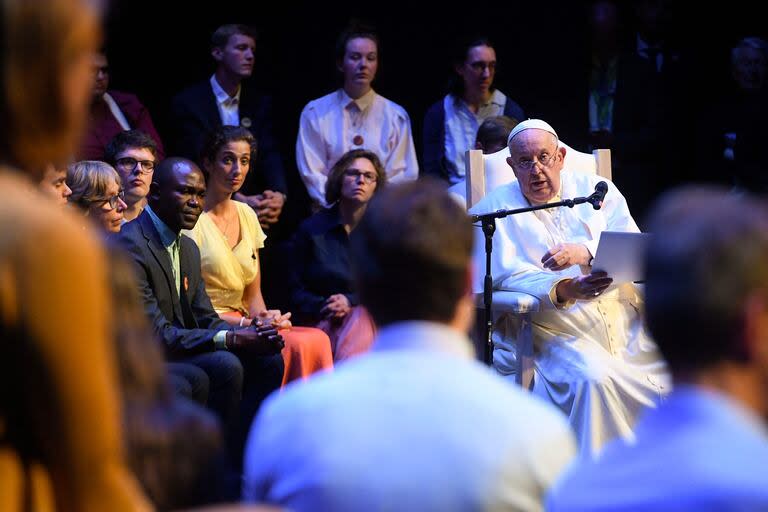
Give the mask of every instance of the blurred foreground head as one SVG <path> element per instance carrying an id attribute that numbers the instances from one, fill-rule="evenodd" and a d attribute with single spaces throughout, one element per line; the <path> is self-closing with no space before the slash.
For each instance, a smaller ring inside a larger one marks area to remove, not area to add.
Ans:
<path id="1" fill-rule="evenodd" d="M 728 194 L 724 188 L 688 187 L 666 194 L 657 205 L 649 221 L 649 230 L 653 235 L 646 258 L 646 307 L 648 327 L 669 365 L 676 380 L 698 383 L 715 375 L 730 375 L 750 380 L 746 387 L 761 387 L 768 390 L 768 204 L 755 198 Z"/>
<path id="2" fill-rule="evenodd" d="M 440 184 L 427 180 L 420 180 L 386 188 L 371 201 L 361 222 L 352 235 L 352 255 L 355 280 L 363 303 L 379 326 L 401 321 L 418 320 L 451 324 L 460 316 L 463 320 L 465 305 L 469 301 L 470 257 L 473 241 L 472 226 L 466 213 Z"/>
<path id="3" fill-rule="evenodd" d="M 0 124 L 3 128 L 3 135 L 0 139 L 0 163 L 17 167 L 34 174 L 38 180 L 47 164 L 64 165 L 78 143 L 88 107 L 92 82 L 92 55 L 99 41 L 100 2 L 93 0 L 0 0 Z"/>

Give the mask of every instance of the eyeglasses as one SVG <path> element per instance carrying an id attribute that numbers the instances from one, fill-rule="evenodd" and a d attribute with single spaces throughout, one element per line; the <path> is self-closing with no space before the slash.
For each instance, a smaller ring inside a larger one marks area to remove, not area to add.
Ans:
<path id="1" fill-rule="evenodd" d="M 122 169 L 128 171 L 132 171 L 136 169 L 137 165 L 139 166 L 139 172 L 143 174 L 147 174 L 151 173 L 154 169 L 155 165 L 155 161 L 145 160 L 137 160 L 131 157 L 124 157 L 116 160 L 116 165 Z"/>
<path id="2" fill-rule="evenodd" d="M 95 203 L 99 203 L 108 204 L 110 208 L 109 209 L 110 211 L 116 209 L 119 205 L 122 200 L 123 204 L 125 201 L 125 194 L 123 190 L 121 190 L 115 195 L 111 197 L 104 199 L 99 199 L 92 201 Z"/>
<path id="3" fill-rule="evenodd" d="M 377 174 L 372 172 L 364 171 L 360 171 L 356 169 L 348 169 L 344 171 L 345 178 L 346 177 L 352 178 L 356 181 L 359 177 L 363 177 L 363 182 L 368 184 L 373 183 L 377 181 Z"/>
<path id="4" fill-rule="evenodd" d="M 512 165 L 521 170 L 530 171 L 534 168 L 536 163 L 540 164 L 543 168 L 547 168 L 556 161 L 557 151 L 556 149 L 550 153 L 546 150 L 541 152 L 535 160 L 524 158 L 519 160 Z"/>

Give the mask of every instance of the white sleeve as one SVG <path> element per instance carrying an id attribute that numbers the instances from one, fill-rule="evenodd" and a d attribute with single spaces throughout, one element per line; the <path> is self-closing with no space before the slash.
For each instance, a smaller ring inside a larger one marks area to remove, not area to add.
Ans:
<path id="1" fill-rule="evenodd" d="M 323 206 L 327 206 L 325 198 L 325 187 L 327 180 L 327 174 L 325 152 L 325 141 L 319 129 L 319 122 L 315 110 L 310 104 L 302 111 L 296 145 L 296 158 L 298 170 L 311 199 Z"/>
<path id="2" fill-rule="evenodd" d="M 385 164 L 388 180 L 393 183 L 414 180 L 418 179 L 418 166 L 411 128 L 410 120 L 406 112 L 402 110 L 402 115 L 396 115 L 393 121 L 393 128 L 390 143 L 391 150 Z"/>

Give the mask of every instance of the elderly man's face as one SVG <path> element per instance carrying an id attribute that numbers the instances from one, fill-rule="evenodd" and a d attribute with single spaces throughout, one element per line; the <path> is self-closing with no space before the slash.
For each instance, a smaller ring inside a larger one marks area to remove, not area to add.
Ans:
<path id="1" fill-rule="evenodd" d="M 562 170 L 565 153 L 565 148 L 558 148 L 556 139 L 554 135 L 544 130 L 531 128 L 518 133 L 512 140 L 509 147 L 511 156 L 507 158 L 507 162 L 512 168 L 520 184 L 522 192 L 527 199 L 533 204 L 542 204 L 552 199 L 560 190 L 560 174 Z"/>

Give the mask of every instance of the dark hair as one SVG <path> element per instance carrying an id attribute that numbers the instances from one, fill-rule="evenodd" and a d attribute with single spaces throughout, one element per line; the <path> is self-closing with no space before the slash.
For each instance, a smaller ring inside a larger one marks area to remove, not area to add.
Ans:
<path id="1" fill-rule="evenodd" d="M 369 39 L 375 42 L 377 49 L 377 54 L 379 62 L 381 61 L 381 44 L 378 32 L 374 27 L 358 20 L 352 20 L 344 30 L 340 34 L 337 39 L 335 49 L 337 62 L 343 60 L 348 42 L 352 39 L 359 38 L 364 38 Z"/>
<path id="2" fill-rule="evenodd" d="M 476 142 L 481 144 L 485 153 L 488 147 L 506 146 L 508 137 L 512 130 L 519 122 L 518 120 L 502 115 L 500 116 L 495 116 L 485 119 L 478 129 L 476 137 Z"/>
<path id="3" fill-rule="evenodd" d="M 454 48 L 451 61 L 451 78 L 449 82 L 448 89 L 448 93 L 458 98 L 462 98 L 464 94 L 464 83 L 462 77 L 457 74 L 454 69 L 457 66 L 461 66 L 465 63 L 470 49 L 479 46 L 485 46 L 496 49 L 494 45 L 487 36 L 474 36 L 462 39 Z"/>
<path id="4" fill-rule="evenodd" d="M 344 178 L 344 174 L 355 159 L 364 158 L 370 161 L 376 171 L 377 177 L 377 185 L 374 194 L 378 193 L 382 188 L 386 186 L 387 178 L 384 168 L 378 156 L 372 151 L 361 149 L 355 149 L 347 152 L 335 163 L 329 172 L 327 182 L 326 180 L 325 195 L 326 201 L 329 205 L 341 199 L 342 182 Z"/>
<path id="5" fill-rule="evenodd" d="M 742 361 L 745 357 L 742 337 L 744 326 L 743 315 L 744 301 L 754 292 L 768 289 L 768 204 L 755 198 L 729 195 L 725 189 L 710 187 L 690 187 L 666 193 L 655 207 L 649 220 L 649 230 L 653 235 L 646 254 L 646 316 L 647 326 L 674 374 L 704 370 L 723 361 Z"/>
<path id="6" fill-rule="evenodd" d="M 254 159 L 257 151 L 257 143 L 255 138 L 251 132 L 247 129 L 242 127 L 230 125 L 222 125 L 207 134 L 206 138 L 203 143 L 199 158 L 199 164 L 207 180 L 208 174 L 205 165 L 206 161 L 213 162 L 216 158 L 217 154 L 223 146 L 231 142 L 241 141 L 249 143 L 251 150 L 251 158 Z"/>
<path id="7" fill-rule="evenodd" d="M 257 39 L 257 32 L 254 27 L 242 24 L 226 24 L 217 28 L 212 34 L 210 43 L 211 45 L 211 49 L 218 48 L 224 48 L 227 44 L 233 35 L 243 35 L 252 38 L 255 42 Z"/>
<path id="8" fill-rule="evenodd" d="M 351 236 L 351 251 L 354 280 L 363 305 L 369 310 L 376 323 L 381 326 L 400 321 L 421 320 L 448 323 L 454 318 L 458 302 L 467 291 L 467 274 L 473 242 L 473 229 L 466 212 L 448 193 L 443 185 L 432 179 L 427 179 L 390 186 L 374 198 L 368 206 L 362 220 Z"/>
<path id="9" fill-rule="evenodd" d="M 129 148 L 146 149 L 151 152 L 155 160 L 157 160 L 157 143 L 152 137 L 143 131 L 134 129 L 134 130 L 121 131 L 110 140 L 105 149 L 104 160 L 114 166 L 116 163 L 116 159 L 117 155 Z"/>

